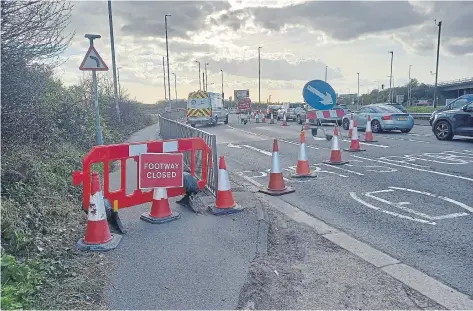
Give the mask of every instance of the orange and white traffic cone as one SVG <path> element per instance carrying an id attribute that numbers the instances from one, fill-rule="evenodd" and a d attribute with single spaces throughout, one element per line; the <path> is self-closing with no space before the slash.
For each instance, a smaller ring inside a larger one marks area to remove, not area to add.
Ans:
<path id="1" fill-rule="evenodd" d="M 77 242 L 77 246 L 80 250 L 87 251 L 107 251 L 117 247 L 121 239 L 121 235 L 111 234 L 110 229 L 108 224 L 103 194 L 101 188 L 98 172 L 93 172 L 91 182 L 91 195 L 88 208 L 88 219 L 85 237 L 81 239 Z"/>
<path id="2" fill-rule="evenodd" d="M 270 171 L 269 186 L 265 189 L 259 189 L 259 191 L 266 194 L 275 196 L 295 192 L 295 189 L 291 187 L 286 187 L 284 180 L 282 171 L 280 165 L 279 157 L 279 153 L 277 139 L 274 139 L 273 145 L 272 162 L 272 166 Z"/>
<path id="3" fill-rule="evenodd" d="M 140 218 L 141 219 L 150 223 L 156 224 L 160 224 L 169 222 L 180 218 L 180 213 L 171 211 L 170 205 L 168 200 L 167 189 L 165 188 L 153 188 L 153 197 L 151 209 L 149 213 L 143 213 Z"/>
<path id="4" fill-rule="evenodd" d="M 351 138 L 352 136 L 353 129 L 354 125 L 354 116 L 352 112 L 351 114 L 349 124 L 348 137 Z"/>
<path id="5" fill-rule="evenodd" d="M 266 114 L 262 113 L 261 123 L 265 123 L 265 115 Z"/>
<path id="6" fill-rule="evenodd" d="M 284 113 L 283 116 L 283 120 L 281 126 L 288 126 L 286 117 L 286 113 Z"/>
<path id="7" fill-rule="evenodd" d="M 333 134 L 331 150 L 330 158 L 328 161 L 324 161 L 324 163 L 334 165 L 341 165 L 349 163 L 348 161 L 342 161 L 341 152 L 339 144 L 339 131 L 337 125 L 334 130 L 334 134 Z"/>
<path id="8" fill-rule="evenodd" d="M 310 128 L 309 120 L 306 116 L 306 118 L 304 126 L 304 130 L 309 130 Z"/>
<path id="9" fill-rule="evenodd" d="M 370 115 L 368 115 L 366 128 L 365 133 L 365 137 L 364 141 L 367 142 L 376 142 L 373 137 L 371 125 L 371 119 Z"/>
<path id="10" fill-rule="evenodd" d="M 365 150 L 360 148 L 360 144 L 358 134 L 357 123 L 355 119 L 353 122 L 353 129 L 350 146 L 349 149 L 343 149 L 346 151 L 350 152 L 354 152 L 365 151 Z"/>
<path id="11" fill-rule="evenodd" d="M 307 157 L 306 148 L 305 134 L 302 130 L 300 136 L 300 148 L 299 152 L 297 165 L 296 170 L 296 174 L 291 175 L 291 177 L 298 178 L 316 177 L 316 175 L 312 173 L 311 172 L 309 162 Z"/>
<path id="12" fill-rule="evenodd" d="M 235 202 L 231 188 L 230 182 L 224 158 L 224 156 L 220 156 L 218 175 L 218 180 L 216 200 L 215 204 L 209 206 L 210 212 L 214 215 L 220 215 L 231 214 L 239 212 L 243 210 L 243 208 Z"/>

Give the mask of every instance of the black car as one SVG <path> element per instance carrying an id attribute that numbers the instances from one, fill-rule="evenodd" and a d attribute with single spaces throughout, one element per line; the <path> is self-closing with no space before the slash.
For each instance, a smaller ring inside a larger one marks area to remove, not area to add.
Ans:
<path id="1" fill-rule="evenodd" d="M 466 94 L 457 98 L 445 106 L 440 108 L 432 113 L 430 118 L 429 120 L 431 127 L 433 123 L 436 114 L 443 111 L 455 109 L 460 109 L 464 106 L 468 104 L 473 102 L 473 94 Z"/>
<path id="2" fill-rule="evenodd" d="M 451 140 L 454 135 L 459 135 L 473 137 L 473 101 L 460 109 L 448 110 L 437 113 L 434 117 L 432 128 L 432 130 L 436 137 L 440 140 Z"/>

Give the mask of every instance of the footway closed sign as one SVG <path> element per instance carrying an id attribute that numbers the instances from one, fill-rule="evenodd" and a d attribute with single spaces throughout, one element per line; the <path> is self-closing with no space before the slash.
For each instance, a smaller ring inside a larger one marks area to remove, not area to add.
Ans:
<path id="1" fill-rule="evenodd" d="M 140 155 L 139 176 L 139 189 L 162 188 L 183 187 L 183 153 L 143 153 Z"/>

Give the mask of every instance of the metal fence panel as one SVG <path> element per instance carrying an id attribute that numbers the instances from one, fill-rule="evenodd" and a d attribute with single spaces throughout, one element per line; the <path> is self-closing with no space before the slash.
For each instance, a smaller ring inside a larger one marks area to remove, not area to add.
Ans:
<path id="1" fill-rule="evenodd" d="M 207 187 L 212 194 L 216 195 L 218 182 L 218 170 L 217 147 L 216 135 L 212 134 L 171 119 L 172 114 L 170 113 L 158 115 L 158 127 L 159 133 L 156 134 L 163 139 L 173 139 L 197 137 L 202 138 L 211 149 L 211 158 L 212 164 L 208 166 L 208 178 Z M 190 153 L 184 154 L 184 163 L 189 169 L 190 165 Z M 202 159 L 200 153 L 196 153 L 196 163 L 201 163 Z M 201 167 L 196 164 L 196 174 L 201 177 Z"/>

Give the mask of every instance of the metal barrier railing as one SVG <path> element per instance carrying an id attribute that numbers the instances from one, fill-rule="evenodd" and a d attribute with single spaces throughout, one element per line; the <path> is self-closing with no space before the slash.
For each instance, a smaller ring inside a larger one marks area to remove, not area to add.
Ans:
<path id="1" fill-rule="evenodd" d="M 166 113 L 166 118 L 162 114 L 158 116 L 158 122 L 159 136 L 163 139 L 173 139 L 197 137 L 202 138 L 211 149 L 211 153 L 212 165 L 208 165 L 207 172 L 208 179 L 207 186 L 208 190 L 215 196 L 217 192 L 218 174 L 217 149 L 217 144 L 216 135 L 192 127 L 174 120 L 170 120 L 170 113 Z M 201 163 L 201 154 L 196 152 L 195 159 L 191 159 L 190 154 L 184 154 L 184 165 L 190 168 L 191 161 L 195 161 L 197 163 Z M 199 177 L 202 174 L 201 167 L 196 167 L 196 173 Z"/>

